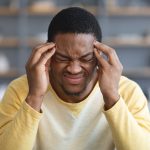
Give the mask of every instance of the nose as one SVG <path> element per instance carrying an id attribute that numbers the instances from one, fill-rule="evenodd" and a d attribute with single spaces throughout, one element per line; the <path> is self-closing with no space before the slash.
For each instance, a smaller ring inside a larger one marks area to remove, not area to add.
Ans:
<path id="1" fill-rule="evenodd" d="M 71 73 L 72 74 L 77 74 L 81 72 L 82 68 L 79 61 L 75 60 L 73 61 L 72 61 L 68 64 L 67 69 L 67 71 Z"/>

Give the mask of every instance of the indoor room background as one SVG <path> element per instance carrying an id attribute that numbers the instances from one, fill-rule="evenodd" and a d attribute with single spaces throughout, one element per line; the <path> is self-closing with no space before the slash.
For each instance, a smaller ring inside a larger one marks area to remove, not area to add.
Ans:
<path id="1" fill-rule="evenodd" d="M 52 18 L 57 12 L 63 8 L 70 6 L 79 6 L 84 8 L 88 10 L 95 15 L 101 25 L 103 38 L 103 43 L 107 44 L 115 49 L 124 67 L 123 74 L 130 78 L 139 83 L 147 98 L 149 102 L 150 100 L 150 0 L 79 0 L 12 0 L 1 0 L 0 3 L 0 100 L 8 84 L 12 80 L 25 73 L 25 65 L 28 57 L 33 47 L 40 43 L 46 42 L 47 38 L 47 32 L 48 26 Z M 150 102 L 149 103 L 149 109 L 150 107 Z"/>

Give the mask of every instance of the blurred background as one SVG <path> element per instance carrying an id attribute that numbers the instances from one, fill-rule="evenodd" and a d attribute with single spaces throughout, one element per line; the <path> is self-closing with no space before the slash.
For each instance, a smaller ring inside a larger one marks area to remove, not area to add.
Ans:
<path id="1" fill-rule="evenodd" d="M 33 47 L 47 40 L 47 32 L 48 26 L 53 16 L 60 10 L 67 7 L 72 6 L 79 6 L 84 8 L 88 10 L 95 15 L 101 25 L 103 37 L 103 43 L 107 44 L 115 49 L 124 67 L 123 75 L 125 75 L 130 78 L 139 83 L 149 101 L 150 99 L 150 0 L 29 0 L 1 0 L 0 3 L 0 100 L 9 82 L 25 73 L 25 64 L 30 53 Z"/>

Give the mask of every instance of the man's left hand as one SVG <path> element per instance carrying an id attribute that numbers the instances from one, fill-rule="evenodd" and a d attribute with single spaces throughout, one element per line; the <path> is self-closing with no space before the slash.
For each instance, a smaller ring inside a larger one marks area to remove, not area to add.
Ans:
<path id="1" fill-rule="evenodd" d="M 94 41 L 94 52 L 98 60 L 98 70 L 99 78 L 98 76 L 99 84 L 100 88 L 103 95 L 104 100 L 105 104 L 105 106 L 104 106 L 106 110 L 110 109 L 119 99 L 119 97 L 120 97 L 118 92 L 119 86 L 119 81 L 122 73 L 123 67 L 119 60 L 119 59 L 114 49 L 106 45 L 96 41 L 95 43 Z M 105 57 L 101 54 L 103 54 L 107 57 L 103 58 Z"/>

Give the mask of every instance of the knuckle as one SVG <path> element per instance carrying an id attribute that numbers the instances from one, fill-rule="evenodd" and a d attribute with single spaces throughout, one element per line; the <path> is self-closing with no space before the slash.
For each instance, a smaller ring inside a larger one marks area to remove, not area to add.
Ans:
<path id="1" fill-rule="evenodd" d="M 38 52 L 36 51 L 41 52 L 42 45 L 37 45 L 39 46 L 34 47 L 32 50 L 33 53 Z"/>
<path id="2" fill-rule="evenodd" d="M 108 50 L 106 50 L 108 54 L 108 56 L 112 56 L 114 52 L 113 53 L 113 49 L 109 48 L 106 49 Z"/>
<path id="3" fill-rule="evenodd" d="M 32 49 L 32 53 L 36 52 L 38 48 L 36 47 L 35 47 Z"/>
<path id="4" fill-rule="evenodd" d="M 112 55 L 115 53 L 115 50 L 111 48 L 109 48 L 109 54 Z"/>

